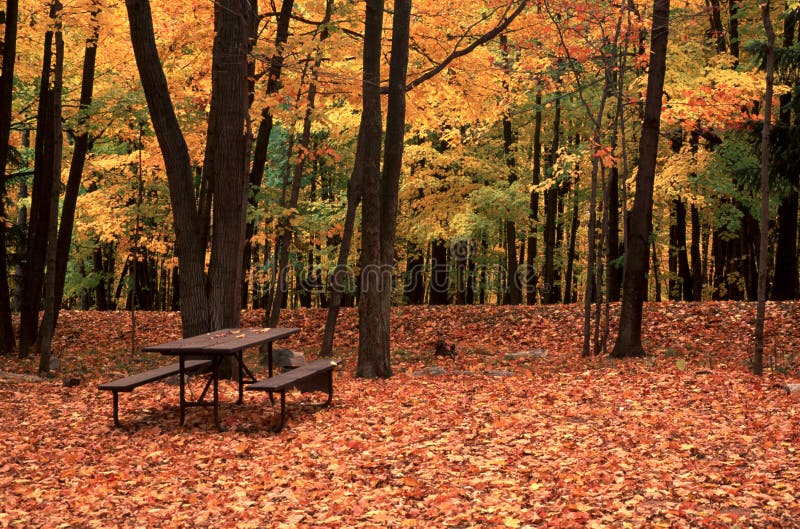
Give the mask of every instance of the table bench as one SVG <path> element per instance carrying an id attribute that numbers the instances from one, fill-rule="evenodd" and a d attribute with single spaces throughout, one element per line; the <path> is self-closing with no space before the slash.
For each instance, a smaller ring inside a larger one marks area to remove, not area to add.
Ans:
<path id="1" fill-rule="evenodd" d="M 118 416 L 118 392 L 132 392 L 135 388 L 148 383 L 157 381 L 180 373 L 180 362 L 171 364 L 98 385 L 98 389 L 102 390 L 111 391 L 113 395 L 113 417 L 115 426 L 120 427 Z M 212 360 L 186 360 L 184 367 L 185 372 L 193 372 L 202 370 L 211 367 Z"/>
<path id="2" fill-rule="evenodd" d="M 280 393 L 280 404 L 281 408 L 279 424 L 274 428 L 274 432 L 280 432 L 285 425 L 287 417 L 286 402 L 286 392 L 293 389 L 303 392 L 313 392 L 317 391 L 326 392 L 328 396 L 326 401 L 319 405 L 323 407 L 329 405 L 333 396 L 333 378 L 332 373 L 338 362 L 325 357 L 308 363 L 255 383 L 248 385 L 245 389 L 249 391 L 268 391 L 272 402 L 274 393 Z"/>

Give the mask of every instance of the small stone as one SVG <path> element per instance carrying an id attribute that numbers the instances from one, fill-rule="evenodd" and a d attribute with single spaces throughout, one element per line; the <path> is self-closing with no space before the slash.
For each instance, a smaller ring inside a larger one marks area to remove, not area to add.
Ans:
<path id="1" fill-rule="evenodd" d="M 418 371 L 412 373 L 413 376 L 432 376 L 448 374 L 446 370 L 440 367 L 436 366 L 430 366 Z"/>
<path id="2" fill-rule="evenodd" d="M 498 370 L 488 370 L 484 372 L 485 374 L 490 376 L 505 377 L 514 376 L 515 374 L 514 372 Z"/>
<path id="3" fill-rule="evenodd" d="M 526 351 L 522 351 L 511 353 L 505 354 L 505 360 L 535 359 L 542 359 L 547 357 L 547 351 L 539 348 Z"/>
<path id="4" fill-rule="evenodd" d="M 800 393 L 800 384 L 796 383 L 790 383 L 785 385 L 785 390 L 786 388 L 787 393 L 791 394 L 794 393 Z"/>

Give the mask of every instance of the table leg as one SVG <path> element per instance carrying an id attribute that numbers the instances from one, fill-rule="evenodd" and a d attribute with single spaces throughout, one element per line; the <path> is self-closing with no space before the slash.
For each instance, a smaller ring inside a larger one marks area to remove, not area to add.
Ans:
<path id="1" fill-rule="evenodd" d="M 183 426 L 185 421 L 185 411 L 186 407 L 185 392 L 185 382 L 186 378 L 185 367 L 185 359 L 184 355 L 180 355 L 179 358 L 179 405 L 180 425 Z"/>
<path id="2" fill-rule="evenodd" d="M 271 341 L 266 344 L 267 348 L 268 356 L 268 376 L 270 379 L 273 375 L 273 344 Z M 271 405 L 274 405 L 275 401 L 273 392 L 269 390 L 269 396 Z"/>
<path id="3" fill-rule="evenodd" d="M 240 351 L 235 354 L 238 365 L 238 388 L 239 392 L 238 397 L 237 404 L 241 405 L 243 402 L 244 373 L 243 354 L 244 352 Z"/>
<path id="4" fill-rule="evenodd" d="M 222 427 L 220 423 L 219 416 L 219 362 L 215 362 L 214 368 L 212 372 L 213 382 L 213 416 L 214 422 L 218 430 L 222 432 Z"/>

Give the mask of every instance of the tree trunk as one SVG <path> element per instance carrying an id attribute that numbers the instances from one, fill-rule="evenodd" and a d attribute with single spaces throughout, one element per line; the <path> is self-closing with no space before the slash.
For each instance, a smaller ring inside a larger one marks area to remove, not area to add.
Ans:
<path id="1" fill-rule="evenodd" d="M 89 121 L 88 109 L 92 101 L 99 30 L 97 19 L 100 8 L 95 0 L 91 14 L 92 34 L 86 41 L 82 74 L 81 91 L 79 106 L 82 113 L 78 121 L 79 130 L 75 140 L 67 184 L 64 197 L 57 239 L 54 244 L 55 250 L 55 267 L 53 281 L 51 298 L 46 305 L 39 333 L 39 357 L 49 356 L 52 340 L 58 320 L 59 310 L 62 304 L 66 273 L 73 229 L 77 198 L 80 190 L 80 184 L 85 163 L 91 140 L 87 129 Z M 40 367 L 45 365 L 42 361 Z"/>
<path id="2" fill-rule="evenodd" d="M 672 201 L 674 222 L 670 226 L 670 248 L 669 261 L 670 265 L 669 292 L 669 299 L 691 301 L 693 289 L 692 282 L 692 276 L 688 261 L 686 233 L 686 206 L 679 197 Z"/>
<path id="3" fill-rule="evenodd" d="M 565 276 L 564 303 L 572 303 L 577 293 L 574 288 L 573 282 L 574 276 L 574 265 L 576 257 L 576 245 L 577 233 L 580 222 L 579 217 L 578 190 L 578 182 L 576 179 L 573 195 L 573 204 L 571 218 L 567 257 L 567 264 Z M 587 276 L 587 281 L 591 280 Z"/>
<path id="4" fill-rule="evenodd" d="M 23 281 L 23 290 L 20 319 L 19 356 L 26 356 L 36 340 L 38 332 L 38 321 L 47 252 L 48 229 L 50 225 L 52 181 L 55 172 L 53 168 L 55 152 L 53 143 L 54 111 L 54 91 L 52 85 L 54 30 L 48 30 L 45 34 L 40 87 L 40 97 L 37 112 L 37 128 L 35 146 L 34 179 L 33 186 L 26 259 Z M 60 15 L 61 4 L 56 0 L 51 4 L 50 18 L 54 20 Z"/>
<path id="5" fill-rule="evenodd" d="M 62 121 L 62 101 L 64 54 L 64 44 L 62 30 L 61 13 L 62 5 L 56 0 L 55 5 L 54 28 L 55 60 L 53 71 L 53 82 L 50 107 L 51 114 L 49 132 L 51 136 L 47 143 L 52 150 L 50 172 L 50 189 L 46 255 L 46 269 L 44 285 L 44 295 L 45 316 L 39 329 L 36 344 L 39 355 L 39 373 L 46 373 L 50 371 L 51 345 L 52 338 L 55 328 L 55 317 L 56 303 L 60 304 L 60 299 L 56 300 L 57 288 L 56 284 L 57 268 L 58 213 L 61 188 L 61 175 L 63 140 Z"/>
<path id="6" fill-rule="evenodd" d="M 378 288 L 371 292 L 363 291 L 361 299 L 368 299 L 364 313 L 359 305 L 359 353 L 356 375 L 365 378 L 388 377 L 392 375 L 390 360 L 390 325 L 391 303 L 394 263 L 394 248 L 397 224 L 399 187 L 404 147 L 406 104 L 406 81 L 409 47 L 411 0 L 395 0 L 394 5 L 385 144 L 384 149 L 384 160 L 379 189 L 380 196 L 379 219 L 380 230 L 379 239 L 379 272 L 376 278 Z M 368 313 L 376 304 L 379 309 L 379 326 L 375 334 L 367 326 L 377 319 L 373 313 L 365 321 L 361 321 L 362 314 Z"/>
<path id="7" fill-rule="evenodd" d="M 447 246 L 443 241 L 436 239 L 431 244 L 430 272 L 429 291 L 428 299 L 430 305 L 447 305 L 449 298 L 449 281 L 448 258 Z"/>
<path id="8" fill-rule="evenodd" d="M 424 268 L 424 258 L 419 255 L 419 248 L 415 245 L 409 244 L 407 251 L 409 256 L 406 262 L 406 278 L 404 288 L 404 298 L 406 303 L 410 305 L 421 305 L 424 301 L 424 285 L 422 272 Z"/>
<path id="9" fill-rule="evenodd" d="M 775 253 L 775 267 L 772 292 L 772 300 L 787 300 L 800 298 L 800 285 L 798 281 L 800 273 L 798 269 L 798 187 L 800 187 L 800 171 L 795 160 L 784 160 L 779 171 L 784 177 L 789 188 L 778 208 L 777 233 L 777 241 Z M 792 94 L 782 94 L 780 98 L 780 110 L 779 125 L 787 134 L 794 134 L 791 121 L 792 113 L 791 103 L 792 99 Z M 793 47 L 796 28 L 796 17 L 787 15 L 784 20 L 783 41 L 782 45 L 785 50 Z"/>
<path id="10" fill-rule="evenodd" d="M 176 234 L 176 254 L 179 261 L 181 286 L 180 293 L 183 337 L 193 336 L 210 330 L 210 319 L 208 310 L 204 269 L 205 252 L 201 244 L 201 232 L 199 219 L 194 199 L 193 176 L 187 147 L 179 126 L 157 50 L 153 30 L 149 0 L 126 0 L 132 45 L 151 119 L 163 155 L 169 187 Z M 242 156 L 244 153 L 229 153 L 231 157 Z M 236 133 L 241 136 L 243 130 L 239 128 Z M 241 259 L 235 267 L 240 268 Z"/>
<path id="11" fill-rule="evenodd" d="M 538 239 L 537 235 L 539 215 L 539 194 L 537 188 L 540 182 L 541 172 L 541 152 L 542 148 L 541 141 L 542 115 L 542 93 L 538 90 L 535 101 L 536 105 L 533 144 L 533 164 L 531 181 L 532 187 L 530 198 L 530 212 L 529 219 L 530 225 L 529 229 L 526 280 L 526 301 L 528 305 L 536 304 L 537 296 L 539 275 L 536 266 L 536 260 L 538 256 Z"/>
<path id="12" fill-rule="evenodd" d="M 544 238 L 545 249 L 543 274 L 544 280 L 542 300 L 542 304 L 551 304 L 560 302 L 560 293 L 555 282 L 559 281 L 555 271 L 555 262 L 558 198 L 558 185 L 555 181 L 550 188 L 545 191 L 545 215 Z M 558 149 L 560 138 L 561 103 L 559 95 L 557 94 L 553 124 L 553 140 L 550 153 L 550 167 L 552 173 L 558 157 Z"/>
<path id="13" fill-rule="evenodd" d="M 699 210 L 693 203 L 691 209 L 692 234 L 691 255 L 692 296 L 692 301 L 701 301 L 703 289 L 703 271 L 700 242 L 701 236 L 701 224 Z"/>
<path id="14" fill-rule="evenodd" d="M 770 7 L 770 1 L 766 0 L 761 6 L 763 23 L 767 37 L 766 58 L 766 86 L 763 107 L 764 116 L 762 133 L 761 154 L 761 201 L 759 227 L 760 237 L 758 265 L 757 311 L 755 325 L 755 345 L 751 368 L 754 374 L 762 376 L 763 370 L 764 330 L 768 267 L 769 192 L 770 143 L 775 57 L 774 48 L 775 34 L 771 20 Z"/>
<path id="15" fill-rule="evenodd" d="M 359 340 L 356 376 L 365 378 L 386 377 L 391 376 L 391 369 L 388 363 L 388 321 L 384 318 L 383 297 L 384 282 L 381 264 L 381 151 L 382 123 L 380 93 L 381 38 L 383 27 L 384 0 L 366 0 L 363 52 L 362 112 L 358 147 L 363 149 L 363 162 L 360 167 L 363 172 L 361 266 L 359 301 L 358 305 L 359 325 Z"/>
<path id="16" fill-rule="evenodd" d="M 247 79 L 250 26 L 249 18 L 251 14 L 248 0 L 222 0 L 215 3 L 215 35 L 213 48 L 212 85 L 207 144 L 214 152 L 212 167 L 204 167 L 207 172 L 210 168 L 214 191 L 212 247 L 209 268 L 209 289 L 208 302 L 211 330 L 240 326 L 241 280 L 246 217 L 248 146 L 245 130 L 248 118 L 249 88 Z"/>
<path id="17" fill-rule="evenodd" d="M 15 67 L 18 20 L 18 0 L 7 0 L 6 7 L 5 29 L 2 54 L 2 73 L 0 77 L 0 219 L 5 219 L 5 203 L 7 194 L 6 181 L 6 171 L 9 149 L 9 141 L 11 121 L 13 79 Z M 6 222 L 0 221 L 0 355 L 9 353 L 13 349 L 15 340 L 11 316 L 12 311 L 10 286 L 8 280 L 8 258 L 6 246 Z"/>
<path id="18" fill-rule="evenodd" d="M 615 302 L 620 300 L 622 281 L 622 267 L 620 261 L 622 254 L 619 234 L 620 214 L 619 185 L 619 171 L 616 165 L 609 170 L 608 195 L 608 232 L 606 240 L 606 260 L 608 301 Z"/>
<path id="19" fill-rule="evenodd" d="M 666 64 L 670 0 L 654 0 L 651 36 L 651 49 L 644 117 L 639 150 L 639 170 L 633 208 L 631 213 L 623 290 L 623 295 L 618 338 L 611 356 L 617 358 L 640 356 L 644 355 L 641 337 L 643 303 L 646 297 L 649 260 L 649 237 L 651 226 L 653 190 L 659 137 L 661 108 Z"/>
<path id="20" fill-rule="evenodd" d="M 514 221 L 508 219 L 504 220 L 504 232 L 506 252 L 505 272 L 507 282 L 502 301 L 506 304 L 517 305 L 522 303 L 522 290 L 518 275 L 518 263 L 516 251 L 516 226 Z M 508 176 L 509 186 L 517 180 L 516 163 L 513 150 L 516 142 L 516 135 L 513 129 L 509 111 L 507 110 L 503 116 L 502 122 L 503 128 L 503 151 L 506 165 L 509 171 Z M 499 37 L 499 42 L 504 60 L 504 69 L 510 74 L 511 64 L 508 52 L 507 36 L 504 34 Z M 504 85 L 508 91 L 508 83 L 504 81 Z"/>

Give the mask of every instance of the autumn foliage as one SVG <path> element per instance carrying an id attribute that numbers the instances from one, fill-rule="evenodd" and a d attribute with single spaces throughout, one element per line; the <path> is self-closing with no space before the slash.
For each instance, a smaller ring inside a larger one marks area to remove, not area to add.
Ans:
<path id="1" fill-rule="evenodd" d="M 768 303 L 767 326 L 770 375 L 759 379 L 748 373 L 754 303 L 647 303 L 645 340 L 653 356 L 625 362 L 579 357 L 581 314 L 577 306 L 395 308 L 392 313 L 394 378 L 369 382 L 353 378 L 357 330 L 356 311 L 345 308 L 335 341 L 345 366 L 336 372 L 333 406 L 313 413 L 298 406 L 303 397 L 292 395 L 288 427 L 278 436 L 267 431 L 273 414 L 266 396 L 248 394 L 243 406 L 235 406 L 234 385 L 225 385 L 222 418 L 229 430 L 217 433 L 207 410 L 190 409 L 186 427 L 177 425 L 177 386 L 158 382 L 121 396 L 122 429 L 113 429 L 110 396 L 95 389 L 95 383 L 166 362 L 161 356 L 130 352 L 131 332 L 129 313 L 65 312 L 53 343 L 63 366 L 54 378 L 42 381 L 25 380 L 20 374 L 36 372 L 35 361 L 0 358 L 0 527 L 708 527 L 797 527 L 800 514 L 797 486 L 800 481 L 798 399 L 784 391 L 785 382 L 796 380 L 800 303 Z M 314 358 L 325 317 L 323 310 L 284 311 L 281 325 L 303 328 L 284 344 Z M 180 337 L 179 316 L 173 313 L 138 313 L 136 335 L 138 346 Z M 456 360 L 433 356 L 439 337 L 456 346 Z M 62 377 L 82 379 L 78 387 L 64 387 Z M 257 324 L 258 314 L 246 312 L 244 323 Z"/>

